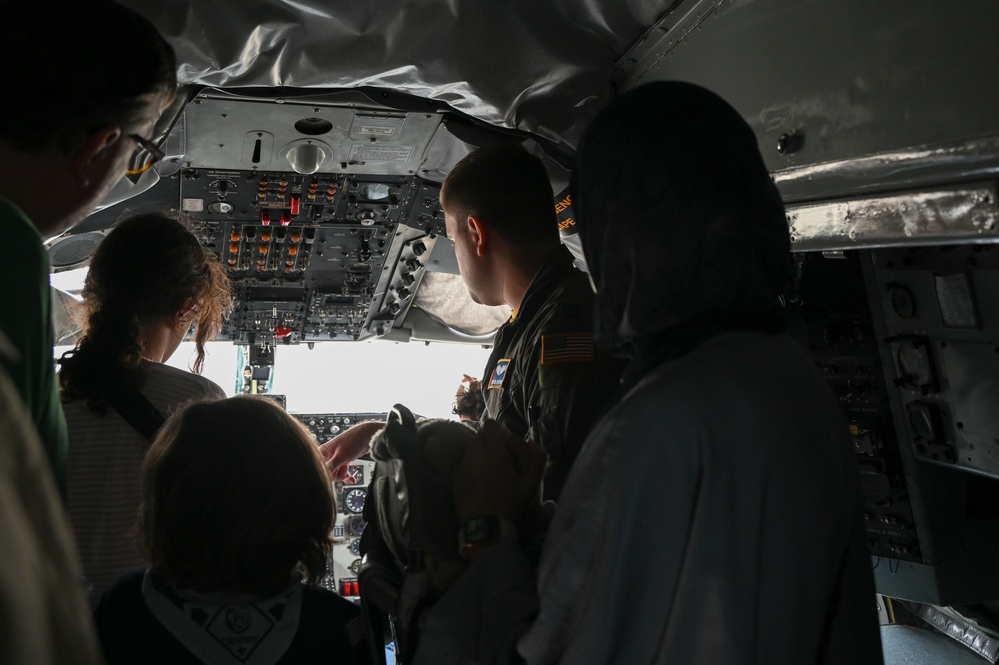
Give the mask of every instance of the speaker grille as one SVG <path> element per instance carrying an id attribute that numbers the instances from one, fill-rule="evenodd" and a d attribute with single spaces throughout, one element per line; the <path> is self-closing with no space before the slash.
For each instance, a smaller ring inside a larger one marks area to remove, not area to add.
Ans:
<path id="1" fill-rule="evenodd" d="M 96 231 L 67 237 L 53 244 L 48 250 L 51 264 L 53 268 L 67 268 L 76 266 L 89 260 L 103 239 L 105 235 Z"/>

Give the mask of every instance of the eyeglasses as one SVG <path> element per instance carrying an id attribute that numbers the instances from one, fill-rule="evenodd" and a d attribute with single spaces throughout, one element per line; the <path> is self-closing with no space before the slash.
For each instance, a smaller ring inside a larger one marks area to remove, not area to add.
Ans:
<path id="1" fill-rule="evenodd" d="M 129 137 L 139 145 L 139 149 L 134 153 L 132 157 L 126 172 L 130 176 L 139 176 L 165 157 L 165 154 L 154 144 L 150 141 L 136 134 L 130 134 Z"/>

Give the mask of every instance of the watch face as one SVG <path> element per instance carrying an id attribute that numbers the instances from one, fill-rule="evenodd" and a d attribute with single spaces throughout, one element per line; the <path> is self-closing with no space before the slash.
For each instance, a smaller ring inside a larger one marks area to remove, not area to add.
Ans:
<path id="1" fill-rule="evenodd" d="M 495 540 L 498 536 L 498 520 L 496 516 L 485 516 L 487 517 L 472 518 L 465 522 L 464 529 L 464 539 L 467 544 L 476 544 Z"/>

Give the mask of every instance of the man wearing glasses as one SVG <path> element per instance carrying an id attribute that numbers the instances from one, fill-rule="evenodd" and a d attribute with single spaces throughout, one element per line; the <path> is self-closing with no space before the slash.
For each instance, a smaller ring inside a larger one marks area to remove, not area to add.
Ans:
<path id="1" fill-rule="evenodd" d="M 0 89 L 6 96 L 0 119 L 0 224 L 6 253 L 0 267 L 0 281 L 6 288 L 0 303 L 0 535 L 0 635 L 0 661 L 6 665 L 41 663 L 86 665 L 103 663 L 80 584 L 79 566 L 56 486 L 62 486 L 67 443 L 66 424 L 55 384 L 47 256 L 42 240 L 58 235 L 87 215 L 125 174 L 137 179 L 161 154 L 149 140 L 159 116 L 176 92 L 176 64 L 172 49 L 145 18 L 108 0 L 70 3 L 17 3 L 0 21 L 0 43 L 5 44 L 0 64 Z"/>
<path id="2" fill-rule="evenodd" d="M 134 152 L 131 160 L 125 173 L 133 182 L 137 181 L 139 177 L 148 170 L 156 163 L 163 159 L 165 155 L 154 143 L 138 134 L 131 134 L 127 136 L 138 145 L 138 149 Z"/>
<path id="3" fill-rule="evenodd" d="M 172 100 L 177 85 L 174 52 L 146 19 L 118 4 L 104 2 L 63 4 L 57 12 L 45 8 L 45 3 L 24 3 L 4 18 L 0 33 L 5 46 L 0 78 L 0 89 L 11 95 L 0 118 L 0 223 L 3 227 L 6 256 L 0 270 L 0 282 L 8 286 L 0 305 L 0 328 L 17 349 L 18 359 L 3 361 L 41 436 L 58 483 L 62 487 L 67 440 L 65 423 L 56 388 L 52 358 L 53 330 L 49 308 L 48 259 L 42 242 L 61 233 L 88 214 L 126 173 L 136 178 L 163 155 L 148 139 L 163 108 Z"/>

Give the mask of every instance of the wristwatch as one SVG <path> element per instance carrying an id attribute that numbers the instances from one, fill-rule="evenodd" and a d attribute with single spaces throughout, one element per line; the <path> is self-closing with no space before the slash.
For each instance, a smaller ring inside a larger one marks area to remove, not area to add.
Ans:
<path id="1" fill-rule="evenodd" d="M 465 521 L 459 532 L 459 553 L 462 558 L 469 560 L 480 550 L 502 539 L 516 539 L 517 535 L 515 526 L 508 520 L 499 517 L 494 515 L 476 517 Z"/>

